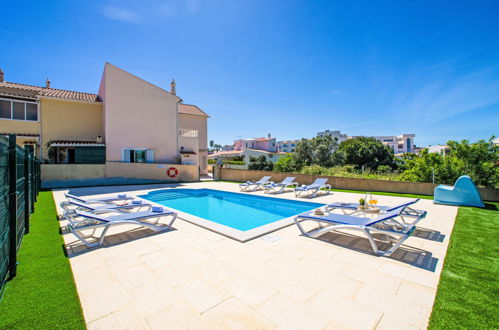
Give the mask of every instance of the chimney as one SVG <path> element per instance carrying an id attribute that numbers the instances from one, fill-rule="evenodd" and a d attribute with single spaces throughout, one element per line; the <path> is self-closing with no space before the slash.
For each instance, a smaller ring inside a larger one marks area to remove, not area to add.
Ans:
<path id="1" fill-rule="evenodd" d="M 0 82 L 4 82 L 4 72 L 0 67 Z"/>
<path id="2" fill-rule="evenodd" d="M 46 84 L 46 88 L 50 88 L 51 81 L 50 83 L 50 81 L 47 77 L 45 84 Z"/>
<path id="3" fill-rule="evenodd" d="M 170 90 L 171 88 L 170 92 L 171 94 L 176 95 L 176 86 L 175 79 L 172 79 L 172 81 L 170 85 Z"/>

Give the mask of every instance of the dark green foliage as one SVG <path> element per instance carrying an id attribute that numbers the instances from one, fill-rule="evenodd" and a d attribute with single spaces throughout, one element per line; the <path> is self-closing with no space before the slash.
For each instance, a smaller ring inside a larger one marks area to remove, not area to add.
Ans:
<path id="1" fill-rule="evenodd" d="M 383 165 L 392 168 L 396 166 L 392 150 L 387 146 L 383 145 L 380 141 L 370 137 L 359 137 L 355 138 L 349 139 L 339 144 L 338 152 L 342 153 L 346 164 L 350 164 L 355 165 L 357 169 L 373 170 L 376 171 L 378 167 Z"/>
<path id="2" fill-rule="evenodd" d="M 499 184 L 499 148 L 492 142 L 493 136 L 488 142 L 481 140 L 471 145 L 466 139 L 460 142 L 452 141 L 447 142 L 450 147 L 450 155 L 443 156 L 437 153 L 429 153 L 428 150 L 423 150 L 420 155 L 408 155 L 404 166 L 405 170 L 401 177 L 404 181 L 421 182 L 432 182 L 434 174 L 435 183 L 443 183 L 452 184 L 462 175 L 469 175 L 475 183 L 475 184 L 488 187 L 497 187 Z"/>
<path id="3" fill-rule="evenodd" d="M 300 168 L 296 158 L 295 154 L 289 153 L 287 155 L 280 158 L 279 159 L 274 165 L 274 170 L 278 172 L 299 172 Z"/>
<path id="4" fill-rule="evenodd" d="M 269 161 L 267 161 L 266 157 L 262 155 L 263 156 L 255 157 L 250 157 L 250 162 L 248 166 L 248 169 L 253 170 L 272 171 L 273 169 L 273 163 Z"/>

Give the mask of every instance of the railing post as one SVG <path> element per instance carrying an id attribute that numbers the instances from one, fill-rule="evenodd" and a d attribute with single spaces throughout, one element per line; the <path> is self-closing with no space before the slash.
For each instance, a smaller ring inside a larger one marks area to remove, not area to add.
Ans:
<path id="1" fill-rule="evenodd" d="M 9 273 L 9 278 L 15 277 L 17 272 L 17 234 L 16 225 L 17 203 L 17 175 L 16 152 L 16 136 L 11 134 L 9 137 L 8 160 L 9 174 L 9 263 L 8 267 Z"/>
<path id="2" fill-rule="evenodd" d="M 34 155 L 31 150 L 29 153 L 29 173 L 30 185 L 31 189 L 30 191 L 31 195 L 30 202 L 31 202 L 30 207 L 30 213 L 34 213 L 34 205 L 36 198 L 36 192 L 35 187 L 36 189 L 35 178 L 35 162 Z"/>
<path id="3" fill-rule="evenodd" d="M 31 213 L 31 201 L 32 197 L 29 185 L 31 181 L 30 171 L 30 167 L 29 150 L 24 148 L 24 233 L 27 234 L 29 233 L 29 216 Z"/>

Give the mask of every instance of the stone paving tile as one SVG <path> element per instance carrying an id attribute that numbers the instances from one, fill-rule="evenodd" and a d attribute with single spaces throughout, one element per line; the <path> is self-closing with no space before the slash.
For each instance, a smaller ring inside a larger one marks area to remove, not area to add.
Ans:
<path id="1" fill-rule="evenodd" d="M 116 276 L 123 287 L 128 290 L 152 281 L 154 278 L 153 271 L 144 264 L 140 264 L 135 266 L 116 272 Z"/>
<path id="2" fill-rule="evenodd" d="M 174 262 L 175 260 L 173 256 L 170 252 L 159 250 L 160 251 L 155 251 L 150 253 L 139 256 L 139 260 L 143 263 L 145 264 L 152 269 L 157 269 Z"/>
<path id="3" fill-rule="evenodd" d="M 356 329 L 371 329 L 375 327 L 379 321 L 383 313 L 372 308 L 372 306 L 348 299 L 338 299 L 337 295 L 329 290 L 321 290 L 320 292 L 308 301 L 305 305 L 316 312 L 340 324 L 343 324 Z"/>
<path id="4" fill-rule="evenodd" d="M 384 314 L 376 327 L 376 330 L 387 330 L 400 329 L 409 330 L 426 329 L 426 327 L 421 327 L 405 322 L 407 321 L 390 315 Z"/>
<path id="5" fill-rule="evenodd" d="M 111 284 L 116 283 L 116 278 L 114 272 L 109 266 L 105 265 L 100 267 L 85 271 L 75 271 L 74 274 L 76 285 L 77 283 L 78 292 L 82 293 L 98 289 L 107 286 Z"/>
<path id="6" fill-rule="evenodd" d="M 137 310 L 138 310 L 145 316 L 149 316 L 178 302 L 180 299 L 174 289 L 158 281 L 152 281 L 127 291 Z"/>
<path id="7" fill-rule="evenodd" d="M 89 330 L 96 330 L 119 329 L 131 329 L 129 330 L 138 329 L 149 329 L 149 327 L 143 318 L 135 312 L 135 310 L 130 307 L 125 307 L 117 311 L 102 317 L 86 325 Z"/>
<path id="8" fill-rule="evenodd" d="M 242 275 L 239 275 L 227 280 L 220 284 L 222 288 L 238 299 L 247 304 L 251 306 L 256 306 L 268 299 L 277 293 L 277 291 L 271 282 L 267 281 L 258 282 L 251 280 L 247 278 Z"/>
<path id="9" fill-rule="evenodd" d="M 200 279 L 194 279 L 176 287 L 175 288 L 176 292 L 180 294 L 197 312 L 202 313 L 214 306 L 229 298 L 230 296 L 227 292 L 218 287 L 214 284 Z"/>
<path id="10" fill-rule="evenodd" d="M 373 255 L 368 241 L 357 232 L 329 233 L 315 239 L 302 237 L 294 224 L 271 234 L 275 242 L 257 238 L 244 244 L 179 219 L 174 223 L 174 230 L 158 234 L 132 226 L 121 226 L 113 228 L 103 247 L 88 249 L 70 234 L 63 234 L 87 324 L 90 329 L 148 329 L 230 329 L 234 328 L 333 329 L 399 329 L 426 328 L 431 310 L 457 208 L 433 204 L 430 200 L 420 200 L 418 208 L 428 210 L 428 217 L 419 223 L 418 230 L 392 257 L 378 257 Z M 334 201 L 346 202 L 360 199 L 361 194 L 335 192 L 331 195 L 314 198 L 313 202 L 326 203 Z M 237 192 L 237 185 L 219 182 L 183 184 L 188 188 L 211 188 Z M 392 205 L 406 199 L 398 197 L 377 196 L 380 204 Z M 139 187 L 133 186 L 129 194 L 143 194 L 148 192 L 148 186 Z M 112 193 L 115 187 L 94 187 L 88 191 Z M 53 191 L 56 201 L 61 201 L 64 190 Z M 292 194 L 281 194 L 280 198 L 296 199 Z M 306 224 L 307 230 L 315 227 L 311 224 Z M 251 193 L 262 196 L 262 191 Z M 63 227 L 66 221 L 59 221 Z"/>
<path id="11" fill-rule="evenodd" d="M 101 288 L 79 294 L 81 303 L 83 307 L 83 311 L 86 322 L 89 323 L 103 316 L 117 311 L 123 307 L 127 306 L 130 303 L 129 298 L 124 289 L 117 283 L 113 283 Z"/>
<path id="12" fill-rule="evenodd" d="M 202 319 L 200 314 L 187 304 L 183 303 L 178 303 L 157 312 L 150 316 L 146 317 L 146 321 L 150 328 L 159 330 L 166 329 L 209 329 L 210 327 L 206 320 Z"/>
<path id="13" fill-rule="evenodd" d="M 182 284 L 189 281 L 195 277 L 194 273 L 192 269 L 181 262 L 177 261 L 173 263 L 155 270 L 153 270 L 155 277 L 161 282 L 172 287 Z"/>
<path id="14" fill-rule="evenodd" d="M 260 313 L 283 329 L 302 329 L 306 330 L 321 329 L 327 325 L 330 319 L 330 316 L 325 316 L 317 312 L 316 310 L 296 301 L 280 292 L 266 301 L 256 308 Z"/>
<path id="15" fill-rule="evenodd" d="M 220 329 L 235 329 L 242 330 L 246 329 L 250 330 L 255 329 L 272 329 L 276 328 L 276 324 L 275 324 L 251 308 L 234 298 L 230 298 L 210 309 L 202 315 L 202 319 L 208 321 L 209 324 L 216 325 L 216 328 Z"/>

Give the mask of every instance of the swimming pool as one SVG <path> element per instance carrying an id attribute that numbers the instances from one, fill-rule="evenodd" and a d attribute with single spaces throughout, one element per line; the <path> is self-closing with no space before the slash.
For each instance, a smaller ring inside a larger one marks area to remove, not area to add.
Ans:
<path id="1" fill-rule="evenodd" d="M 145 195 L 137 196 L 145 199 L 179 211 L 181 211 L 209 221 L 241 231 L 249 231 L 301 213 L 323 206 L 324 204 L 315 203 L 260 196 L 207 189 L 167 189 L 169 190 L 152 191 Z"/>

